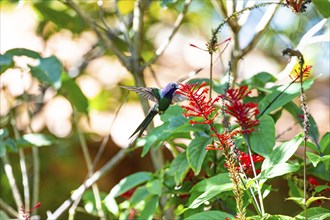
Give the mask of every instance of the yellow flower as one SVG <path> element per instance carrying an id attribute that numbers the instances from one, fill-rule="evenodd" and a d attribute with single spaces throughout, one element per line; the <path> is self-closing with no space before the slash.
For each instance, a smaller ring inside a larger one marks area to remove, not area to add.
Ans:
<path id="1" fill-rule="evenodd" d="M 301 80 L 300 77 L 300 65 L 299 61 L 297 61 L 294 67 L 289 75 L 291 79 L 295 81 L 299 81 Z M 312 65 L 306 64 L 304 64 L 302 70 L 302 76 L 303 80 L 307 80 L 305 79 L 309 78 L 312 68 Z"/>

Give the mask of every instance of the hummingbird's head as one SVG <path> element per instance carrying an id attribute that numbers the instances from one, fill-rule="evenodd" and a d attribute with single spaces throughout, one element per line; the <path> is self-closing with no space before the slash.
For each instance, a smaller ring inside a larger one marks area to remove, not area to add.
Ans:
<path id="1" fill-rule="evenodd" d="M 162 93 L 164 96 L 164 97 L 168 98 L 172 98 L 174 93 L 178 88 L 179 90 L 179 85 L 176 83 L 172 82 L 168 84 L 167 85 L 166 87 L 162 89 Z"/>

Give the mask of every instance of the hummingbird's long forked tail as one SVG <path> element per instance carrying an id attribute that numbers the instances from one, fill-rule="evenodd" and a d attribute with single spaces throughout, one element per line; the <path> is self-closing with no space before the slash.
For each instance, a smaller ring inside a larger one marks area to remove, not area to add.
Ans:
<path id="1" fill-rule="evenodd" d="M 146 117 L 138 127 L 129 138 L 129 139 L 133 137 L 137 132 L 139 132 L 137 137 L 140 137 L 143 133 L 145 129 L 146 129 L 153 119 L 158 113 L 157 107 L 156 109 L 154 105 L 154 107 L 150 109 L 147 116 Z"/>

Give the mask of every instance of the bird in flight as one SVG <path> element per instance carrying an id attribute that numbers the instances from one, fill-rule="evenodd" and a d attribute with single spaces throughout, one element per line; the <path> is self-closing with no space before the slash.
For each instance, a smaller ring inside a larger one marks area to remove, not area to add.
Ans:
<path id="1" fill-rule="evenodd" d="M 148 113 L 146 117 L 133 133 L 129 138 L 133 137 L 134 135 L 138 133 L 138 137 L 140 137 L 144 131 L 148 126 L 156 115 L 159 114 L 163 114 L 173 102 L 180 101 L 181 98 L 180 98 L 178 94 L 175 94 L 175 90 L 179 89 L 179 85 L 176 83 L 172 82 L 165 85 L 167 86 L 162 89 L 155 88 L 149 87 L 139 87 L 121 86 L 121 87 L 135 92 L 143 97 L 155 102 L 155 104 L 150 108 Z"/>

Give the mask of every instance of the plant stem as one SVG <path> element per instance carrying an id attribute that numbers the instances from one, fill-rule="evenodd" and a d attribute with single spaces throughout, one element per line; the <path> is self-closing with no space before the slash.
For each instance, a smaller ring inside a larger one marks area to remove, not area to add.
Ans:
<path id="1" fill-rule="evenodd" d="M 244 136 L 247 143 L 248 151 L 249 156 L 252 167 L 253 172 L 254 176 L 255 179 L 257 176 L 256 171 L 253 160 L 252 155 L 252 153 L 248 138 L 247 134 L 245 133 L 244 132 Z M 261 190 L 261 188 L 258 180 L 255 181 L 258 193 L 259 200 L 261 212 L 261 214 L 263 217 L 265 213 L 264 208 L 262 195 Z M 243 127 L 243 131 L 245 130 Z"/>
<path id="2" fill-rule="evenodd" d="M 4 201 L 0 198 L 0 208 L 10 215 L 12 217 L 17 218 L 19 217 L 19 213 L 17 212 L 10 206 Z"/>
<path id="3" fill-rule="evenodd" d="M 18 213 L 20 213 L 20 209 L 23 207 L 23 203 L 18 188 L 16 184 L 15 178 L 13 174 L 12 167 L 8 157 L 7 154 L 4 154 L 1 158 L 4 165 L 4 169 L 10 185 L 13 195 L 16 205 Z"/>
<path id="4" fill-rule="evenodd" d="M 87 189 L 93 184 L 97 181 L 106 173 L 112 170 L 127 154 L 133 150 L 136 150 L 133 148 L 125 148 L 127 149 L 122 149 L 109 161 L 100 169 L 88 177 L 80 187 L 75 190 L 74 191 L 70 197 L 70 198 L 63 202 L 61 206 L 58 208 L 52 213 L 48 212 L 47 215 L 47 219 L 52 220 L 59 218 L 59 217 L 72 203 L 74 201 L 81 196 L 85 191 Z"/>
<path id="5" fill-rule="evenodd" d="M 73 107 L 74 111 L 73 110 L 74 118 L 74 122 L 76 126 L 76 129 L 78 134 L 79 140 L 83 153 L 87 165 L 88 171 L 88 173 L 93 173 L 93 165 L 88 148 L 86 140 L 84 136 L 80 130 L 78 124 L 78 114 L 77 110 Z M 93 184 L 92 187 L 92 188 L 94 195 L 96 206 L 100 219 L 105 219 L 105 215 L 102 208 L 100 193 L 97 184 Z M 71 214 L 74 215 L 75 211 L 73 210 L 71 210 Z M 73 219 L 73 216 L 70 215 L 72 219 Z"/>
<path id="6" fill-rule="evenodd" d="M 210 56 L 210 86 L 209 99 L 213 98 L 212 97 L 213 83 L 213 52 L 211 51 L 209 52 Z"/>
<path id="7" fill-rule="evenodd" d="M 30 200 L 29 183 L 28 178 L 26 165 L 24 152 L 22 148 L 20 148 L 18 149 L 19 155 L 19 161 L 21 169 L 22 177 L 22 181 L 24 197 L 24 208 L 25 210 L 29 210 L 30 208 Z M 11 122 L 14 133 L 15 139 L 18 140 L 20 139 L 20 135 L 18 130 L 17 130 L 15 121 L 14 117 L 16 116 L 12 115 L 12 117 Z"/>

